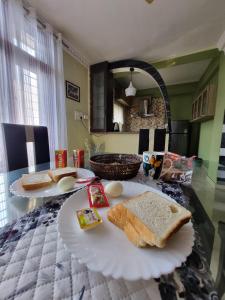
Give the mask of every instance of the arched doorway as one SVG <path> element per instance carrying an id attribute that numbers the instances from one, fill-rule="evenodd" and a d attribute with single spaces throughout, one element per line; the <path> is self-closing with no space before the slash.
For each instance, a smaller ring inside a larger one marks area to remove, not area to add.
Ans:
<path id="1" fill-rule="evenodd" d="M 143 61 L 129 59 L 127 60 L 122 60 L 109 63 L 109 67 L 112 71 L 112 69 L 123 68 L 129 68 L 131 67 L 142 70 L 147 73 L 155 80 L 158 85 L 165 103 L 165 108 L 167 123 L 167 128 L 169 135 L 171 132 L 171 116 L 169 98 L 167 90 L 165 83 L 160 74 L 154 66 L 150 64 Z"/>

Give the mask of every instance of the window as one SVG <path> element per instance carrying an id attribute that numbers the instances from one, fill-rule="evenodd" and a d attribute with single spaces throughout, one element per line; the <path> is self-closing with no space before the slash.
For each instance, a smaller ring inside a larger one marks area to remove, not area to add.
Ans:
<path id="1" fill-rule="evenodd" d="M 35 47 L 35 40 L 33 36 L 30 34 L 25 32 L 22 34 L 21 32 L 21 46 L 20 44 L 21 49 L 22 49 L 29 54 L 35 57 L 36 56 Z"/>
<path id="2" fill-rule="evenodd" d="M 117 122 L 122 124 L 123 126 L 124 122 L 124 111 L 123 106 L 119 104 L 114 102 L 113 107 L 113 122 Z"/>
<path id="3" fill-rule="evenodd" d="M 38 90 L 37 85 L 38 83 L 37 78 L 37 74 L 25 69 L 22 70 L 23 75 L 24 87 L 24 93 L 25 101 L 27 104 L 26 112 L 26 116 L 25 119 L 27 120 L 27 124 L 37 125 L 41 125 L 39 123 L 39 113 L 38 94 Z"/>
<path id="4" fill-rule="evenodd" d="M 0 90 L 0 122 L 18 124 L 47 126 L 48 130 L 50 153 L 51 160 L 54 158 L 54 149 L 67 148 L 67 135 L 64 87 L 62 45 L 61 34 L 57 39 L 50 24 L 41 24 L 36 18 L 34 10 L 30 11 L 22 6 L 20 1 L 12 0 L 10 1 L 0 1 L 0 77 L 1 81 Z M 4 142 L 0 131 L 0 152 L 4 154 L 0 158 L 0 172 L 6 170 Z M 28 151 L 32 148 L 28 147 Z"/>

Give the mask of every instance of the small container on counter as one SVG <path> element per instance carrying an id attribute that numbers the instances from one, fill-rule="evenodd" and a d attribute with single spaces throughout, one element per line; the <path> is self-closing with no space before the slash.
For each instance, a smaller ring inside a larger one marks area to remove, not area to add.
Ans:
<path id="1" fill-rule="evenodd" d="M 88 198 L 90 206 L 91 207 L 101 208 L 102 207 L 109 207 L 109 203 L 107 198 L 105 194 L 103 185 L 100 182 L 98 183 L 89 184 L 88 187 L 87 191 L 88 193 Z"/>
<path id="2" fill-rule="evenodd" d="M 55 150 L 55 167 L 58 168 L 63 168 L 67 167 L 67 150 L 65 149 L 61 150 Z"/>
<path id="3" fill-rule="evenodd" d="M 81 229 L 86 230 L 92 229 L 93 228 L 102 223 L 102 219 L 98 212 L 95 208 L 85 208 L 76 211 L 77 218 Z"/>
<path id="4" fill-rule="evenodd" d="M 82 149 L 76 149 L 74 150 L 73 151 L 73 157 L 74 167 L 79 168 L 83 168 L 84 166 L 84 150 Z"/>

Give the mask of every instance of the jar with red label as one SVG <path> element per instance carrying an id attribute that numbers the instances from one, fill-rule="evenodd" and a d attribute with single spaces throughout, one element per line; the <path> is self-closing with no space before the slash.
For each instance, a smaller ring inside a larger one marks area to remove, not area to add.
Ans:
<path id="1" fill-rule="evenodd" d="M 55 153 L 55 167 L 58 168 L 62 168 L 67 167 L 67 150 L 63 149 L 65 150 L 56 150 Z"/>
<path id="2" fill-rule="evenodd" d="M 84 166 L 84 150 L 82 149 L 75 149 L 77 150 L 73 150 L 73 157 L 74 167 L 81 168 L 85 167 Z"/>

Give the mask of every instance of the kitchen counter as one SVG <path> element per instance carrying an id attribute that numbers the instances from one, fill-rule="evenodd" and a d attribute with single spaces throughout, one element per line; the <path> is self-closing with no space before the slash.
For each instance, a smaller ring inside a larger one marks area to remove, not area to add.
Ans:
<path id="1" fill-rule="evenodd" d="M 120 132 L 116 131 L 113 131 L 109 132 L 104 132 L 94 133 L 90 133 L 91 135 L 95 135 L 98 134 L 96 135 L 100 134 L 98 135 L 106 134 L 104 135 L 109 134 L 139 134 L 139 131 L 136 132 L 132 131 L 118 131 Z"/>

